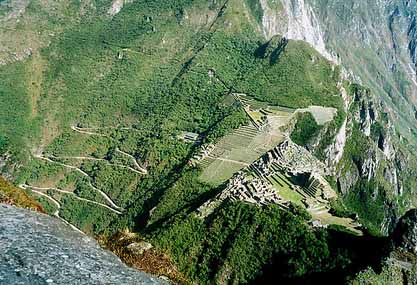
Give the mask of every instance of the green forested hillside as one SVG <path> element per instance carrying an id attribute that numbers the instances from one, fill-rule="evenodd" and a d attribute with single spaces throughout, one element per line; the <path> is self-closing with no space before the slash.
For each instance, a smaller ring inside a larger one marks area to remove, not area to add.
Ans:
<path id="1" fill-rule="evenodd" d="M 197 215 L 199 207 L 226 189 L 228 181 L 214 185 L 200 178 L 204 166 L 193 162 L 204 147 L 208 148 L 241 127 L 242 132 L 237 134 L 236 145 L 252 135 L 256 142 L 258 131 L 289 139 L 313 152 L 319 165 L 329 159 L 329 150 L 346 119 L 346 152 L 325 180 L 340 197 L 337 202 L 349 213 L 359 213 L 358 220 L 376 234 L 387 234 L 394 221 L 386 221 L 387 214 L 399 215 L 417 202 L 409 193 L 415 185 L 415 169 L 404 166 L 398 180 L 405 181 L 402 195 L 388 198 L 384 196 L 392 192 L 386 167 L 404 160 L 382 162 L 376 178 L 367 179 L 362 171 L 367 150 L 372 149 L 382 158 L 383 151 L 377 142 L 387 135 L 387 122 L 376 118 L 370 138 L 362 133 L 359 110 L 370 95 L 359 102 L 356 97 L 364 95 L 342 78 L 339 66 L 327 60 L 306 42 L 288 40 L 279 35 L 267 40 L 261 32 L 262 7 L 257 1 L 147 0 L 117 2 L 105 1 L 71 2 L 66 5 L 34 0 L 28 4 L 21 24 L 14 17 L 3 21 L 19 33 L 19 41 L 7 41 L 9 29 L 0 27 L 1 42 L 10 50 L 31 46 L 31 52 L 19 60 L 0 54 L 6 63 L 0 67 L 0 140 L 1 170 L 18 186 L 39 199 L 47 212 L 55 214 L 88 234 L 108 236 L 127 229 L 139 233 L 170 257 L 192 284 L 237 284 L 254 282 L 272 268 L 279 268 L 277 276 L 288 282 L 327 272 L 355 272 L 356 253 L 336 242 L 338 230 L 312 227 L 312 218 L 303 205 L 299 207 L 290 203 L 285 209 L 276 205 L 261 206 L 231 199 L 225 200 L 206 218 Z M 330 108 L 330 120 L 319 125 L 311 113 L 304 110 L 311 106 Z M 273 114 L 278 121 L 276 129 L 260 126 L 253 127 L 253 114 L 258 116 L 256 124 Z M 345 109 L 342 86 L 347 88 L 352 105 Z M 248 168 L 251 164 L 226 158 L 220 163 L 236 163 Z M 117 13 L 110 13 L 112 5 L 124 2 L 123 8 Z M 259 149 L 259 158 L 271 149 Z M 374 188 L 379 189 L 381 196 L 373 197 Z M 407 149 L 403 157 L 412 157 Z M 262 136 L 270 143 L 272 136 Z M 224 150 L 233 147 L 225 143 Z M 190 141 L 186 135 L 197 138 Z"/>
<path id="2" fill-rule="evenodd" d="M 276 278 L 302 276 L 307 273 L 327 271 L 337 266 L 345 266 L 349 263 L 344 253 L 331 250 L 328 245 L 329 237 L 327 231 L 311 231 L 306 225 L 303 215 L 295 215 L 284 212 L 277 207 L 271 206 L 263 209 L 239 203 L 227 204 L 205 223 L 197 218 L 181 215 L 172 221 L 172 225 L 162 225 L 159 229 L 152 233 L 152 238 L 160 247 L 165 249 L 173 255 L 176 261 L 188 276 L 203 283 L 248 283 L 260 274 L 264 265 L 271 263 L 274 259 L 279 264 L 281 273 L 277 273 Z"/>

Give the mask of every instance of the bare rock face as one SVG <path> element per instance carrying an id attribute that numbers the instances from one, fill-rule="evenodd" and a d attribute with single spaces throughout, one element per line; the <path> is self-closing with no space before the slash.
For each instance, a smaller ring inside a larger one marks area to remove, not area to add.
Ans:
<path id="1" fill-rule="evenodd" d="M 140 241 L 142 242 L 134 242 L 127 246 L 127 249 L 133 253 L 138 255 L 142 255 L 144 252 L 149 250 L 153 248 L 152 244 L 149 243 L 144 241 Z"/>
<path id="2" fill-rule="evenodd" d="M 417 2 L 406 0 L 384 0 L 374 1 L 352 0 L 305 0 L 313 10 L 322 32 L 326 48 L 332 53 L 337 54 L 338 59 L 350 73 L 356 75 L 351 78 L 370 88 L 390 109 L 389 116 L 394 119 L 394 123 L 404 137 L 416 143 L 414 137 L 409 134 L 409 128 L 416 132 L 415 115 L 415 108 L 417 104 L 417 79 L 416 75 L 417 61 L 417 27 L 416 23 L 417 15 Z M 368 126 L 365 123 L 362 127 L 366 130 Z"/>
<path id="3" fill-rule="evenodd" d="M 115 0 L 112 2 L 112 6 L 109 8 L 108 13 L 110 16 L 114 16 L 119 13 L 125 4 L 131 3 L 134 1 L 128 0 Z"/>
<path id="4" fill-rule="evenodd" d="M 342 126 L 335 137 L 334 141 L 326 150 L 326 165 L 331 168 L 334 169 L 337 164 L 341 159 L 343 156 L 344 149 L 346 144 L 346 139 L 347 133 L 346 135 L 347 127 L 347 119 L 345 119 L 342 125 Z"/>
<path id="5" fill-rule="evenodd" d="M 2 204 L 0 206 L 0 284 L 150 284 L 167 284 L 169 283 L 128 267 L 110 252 L 102 249 L 96 241 L 71 229 L 58 220 L 43 214 Z"/>
<path id="6" fill-rule="evenodd" d="M 293 40 L 301 40 L 307 42 L 312 46 L 320 53 L 329 60 L 336 62 L 335 56 L 328 52 L 325 45 L 324 36 L 319 21 L 310 5 L 304 0 L 285 0 L 277 1 L 259 0 L 263 11 L 262 24 L 263 33 L 266 38 L 269 39 L 276 35 L 283 35 L 285 38 Z"/>

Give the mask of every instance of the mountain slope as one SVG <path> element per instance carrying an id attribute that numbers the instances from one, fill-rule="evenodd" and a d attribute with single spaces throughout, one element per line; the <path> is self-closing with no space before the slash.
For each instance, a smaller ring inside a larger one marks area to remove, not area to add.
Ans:
<path id="1" fill-rule="evenodd" d="M 416 89 L 417 85 L 415 37 L 416 30 L 415 25 L 416 17 L 415 12 L 417 8 L 416 3 L 412 1 L 381 1 L 377 2 L 345 1 L 322 1 L 309 1 L 320 20 L 322 27 L 326 27 L 325 35 L 328 45 L 339 57 L 345 66 L 351 70 L 365 85 L 370 87 L 373 91 L 384 103 L 402 135 L 415 144 L 415 131 Z"/>
<path id="2" fill-rule="evenodd" d="M 90 1 L 66 5 L 34 0 L 30 2 L 2 2 L 0 39 L 4 44 L 0 69 L 1 86 L 0 143 L 2 173 L 27 192 L 40 197 L 45 209 L 87 233 L 109 235 L 127 228 L 140 233 L 167 253 L 192 282 L 203 284 L 252 283 L 270 268 L 281 268 L 276 277 L 288 282 L 312 278 L 316 273 L 343 272 L 339 279 L 363 269 L 375 260 L 364 259 L 354 248 L 385 244 L 385 238 L 368 237 L 367 232 L 388 236 L 403 213 L 417 205 L 415 190 L 417 165 L 413 137 L 408 128 L 414 127 L 408 102 L 413 102 L 412 79 L 402 71 L 387 71 L 390 61 L 379 62 L 394 51 L 401 66 L 414 59 L 394 48 L 378 56 L 370 36 L 359 37 L 357 28 L 339 41 L 343 34 L 331 29 L 354 24 L 335 12 L 360 4 L 331 1 L 159 1 Z M 383 253 L 370 246 L 365 253 L 378 259 Z M 398 47 L 413 43 L 398 34 Z M 10 41 L 10 31 L 18 31 L 20 41 Z M 364 5 L 363 10 L 375 13 L 382 8 Z M 404 4 L 395 17 L 413 10 Z M 347 53 L 351 42 L 358 42 L 357 50 Z M 361 48 L 368 42 L 372 57 Z M 401 28 L 412 23 L 393 20 Z M 381 72 L 371 69 L 376 61 Z M 339 240 L 355 241 L 346 245 Z M 405 92 L 387 92 L 391 89 Z"/>

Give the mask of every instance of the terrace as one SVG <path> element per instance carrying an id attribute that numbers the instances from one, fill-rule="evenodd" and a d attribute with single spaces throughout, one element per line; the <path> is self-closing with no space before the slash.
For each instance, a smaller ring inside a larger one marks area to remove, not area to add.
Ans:
<path id="1" fill-rule="evenodd" d="M 227 199 L 234 201 L 238 200 L 241 201 L 262 206 L 273 204 L 279 205 L 282 209 L 287 209 L 291 203 L 304 207 L 312 216 L 312 225 L 316 227 L 326 227 L 330 224 L 335 224 L 343 226 L 358 234 L 362 234 L 362 232 L 356 228 L 360 225 L 351 219 L 335 217 L 329 213 L 330 209 L 329 199 L 334 198 L 336 194 L 322 175 L 324 172 L 321 168 L 320 162 L 309 153 L 301 147 L 288 140 L 283 142 L 254 162 L 236 174 L 230 179 L 227 187 L 213 199 L 202 205 L 198 210 L 198 216 L 204 218 L 211 214 L 221 203 Z"/>

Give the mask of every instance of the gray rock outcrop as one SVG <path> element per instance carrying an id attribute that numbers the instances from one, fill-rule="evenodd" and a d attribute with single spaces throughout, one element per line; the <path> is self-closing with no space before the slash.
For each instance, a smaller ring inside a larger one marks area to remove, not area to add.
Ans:
<path id="1" fill-rule="evenodd" d="M 101 248 L 95 240 L 71 229 L 57 219 L 35 212 L 6 205 L 0 203 L 0 284 L 150 284 L 169 284 L 145 273 L 138 271 L 123 264 L 117 256 Z"/>

